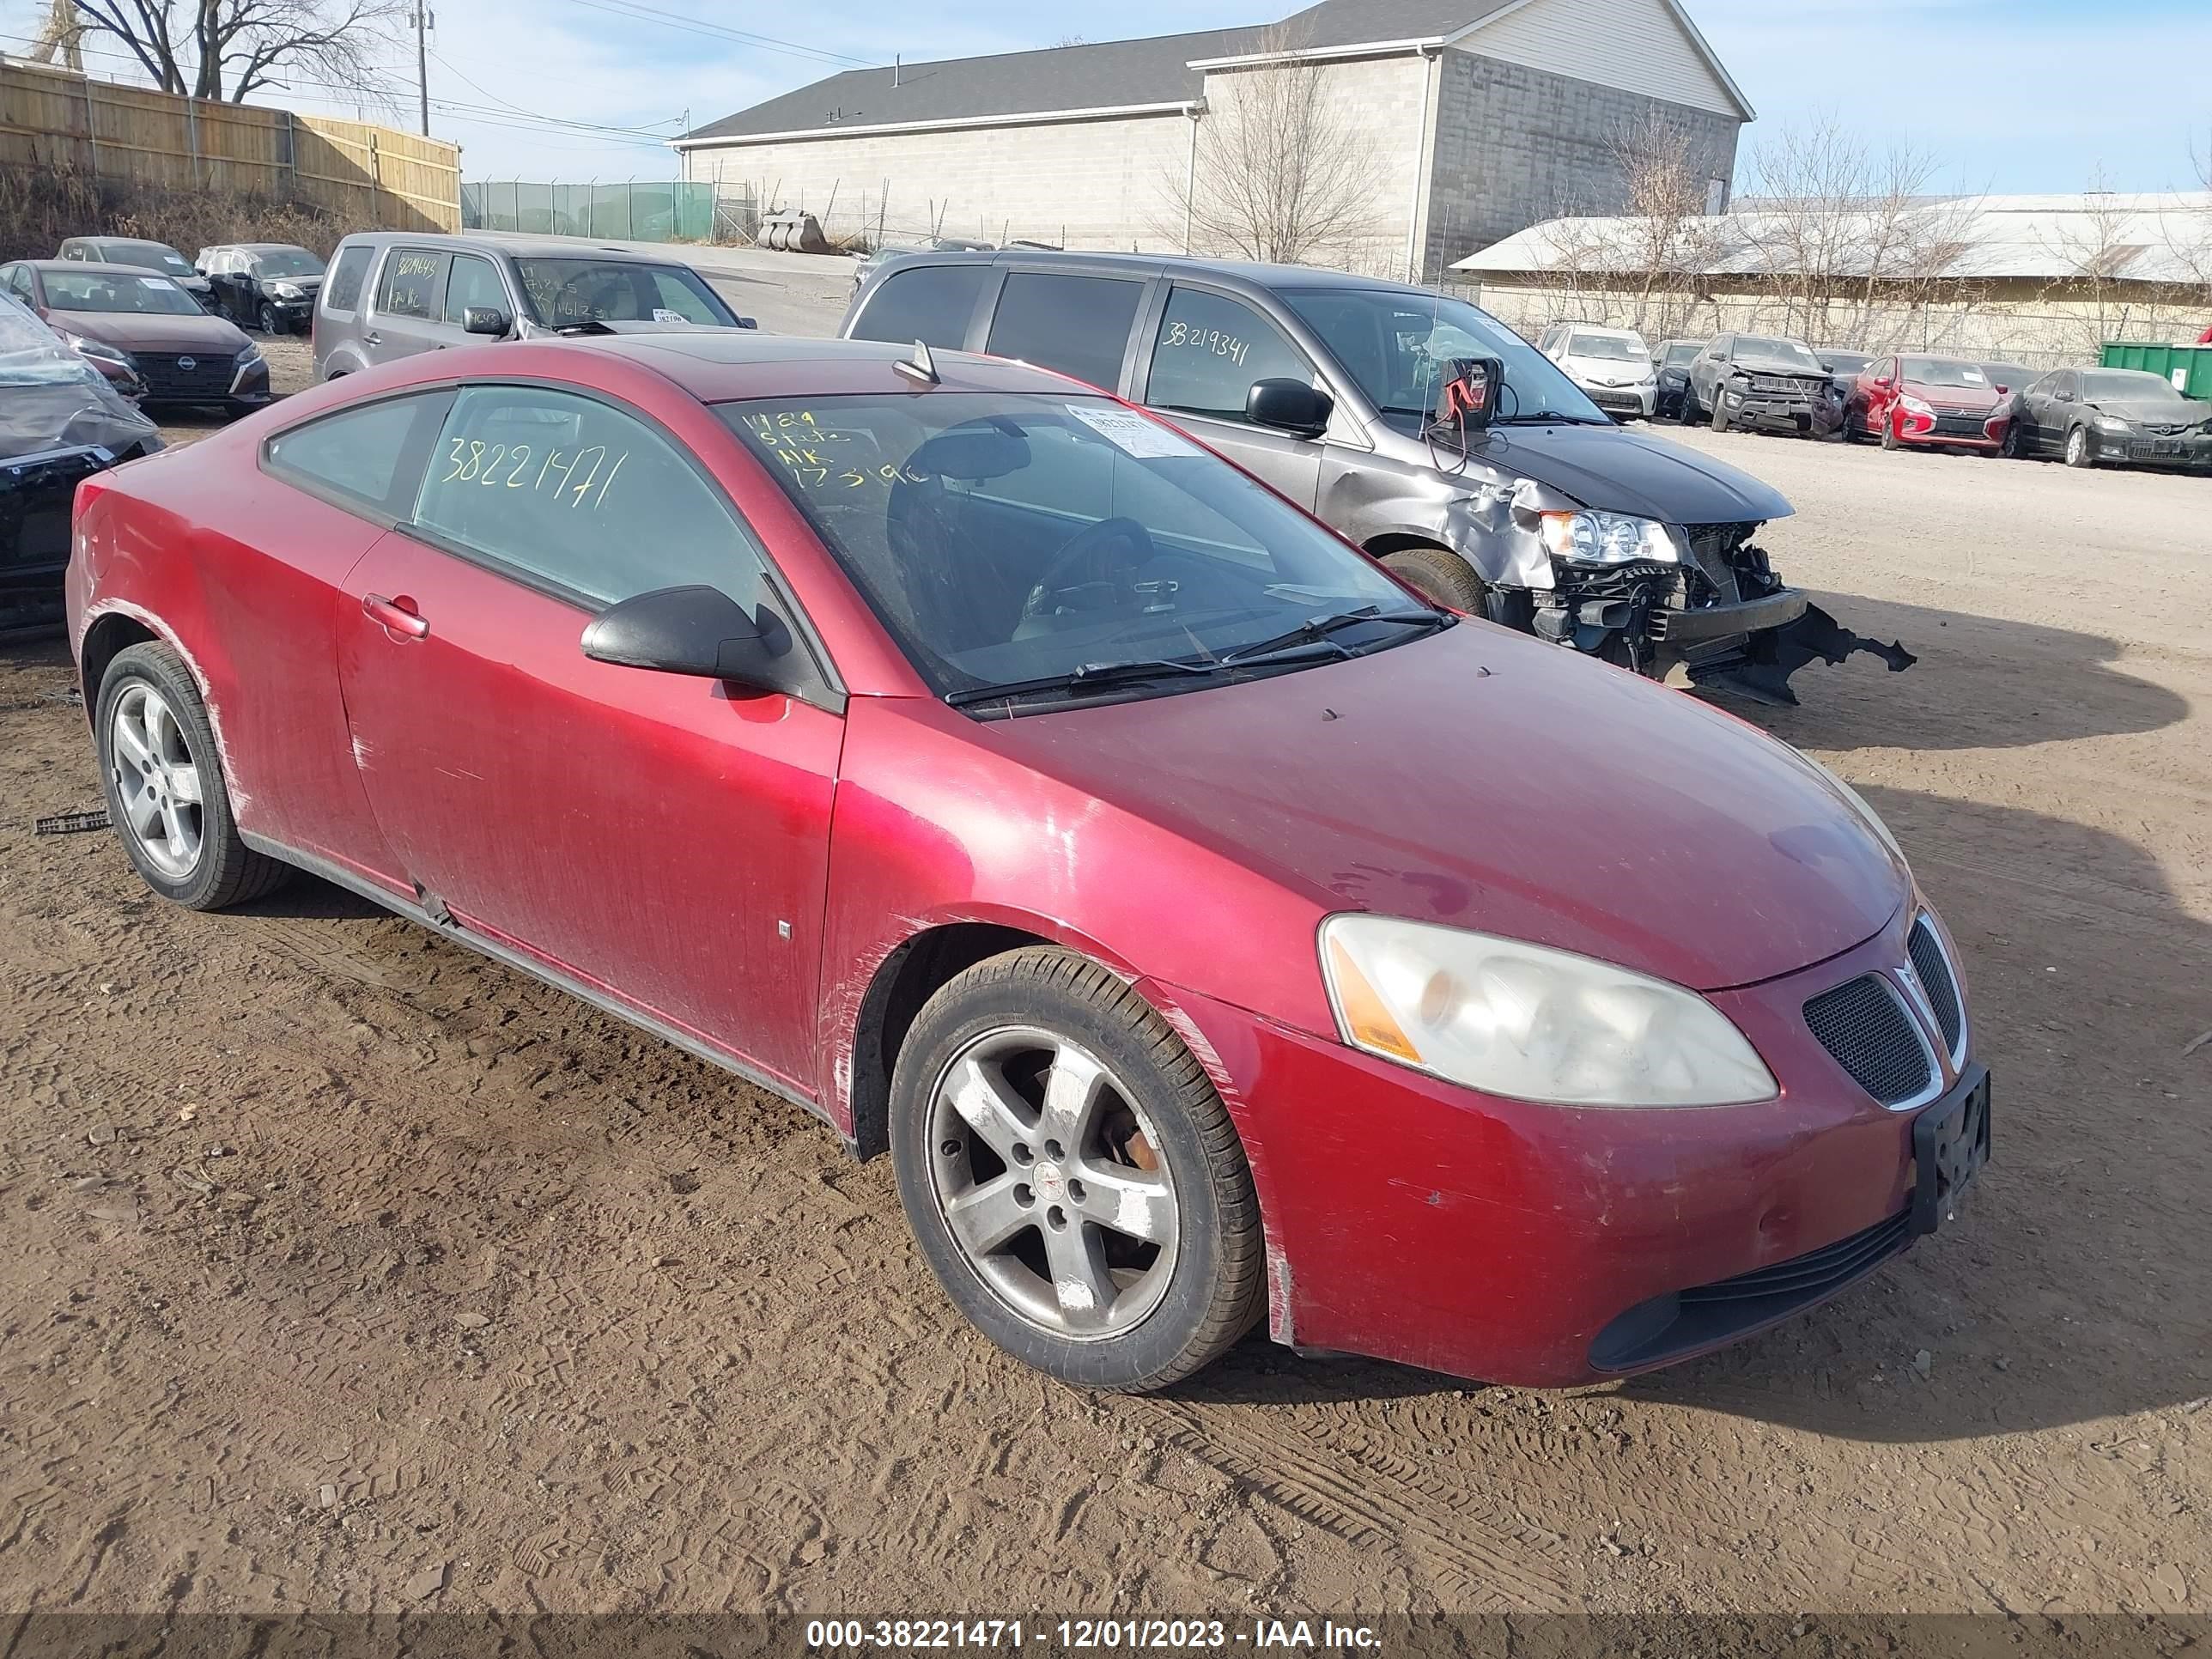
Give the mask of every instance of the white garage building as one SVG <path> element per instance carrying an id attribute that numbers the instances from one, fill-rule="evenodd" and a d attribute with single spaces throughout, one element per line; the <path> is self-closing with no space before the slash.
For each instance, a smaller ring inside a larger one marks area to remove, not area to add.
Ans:
<path id="1" fill-rule="evenodd" d="M 1182 192 L 1208 110 L 1224 106 L 1230 78 L 1295 61 L 1321 76 L 1332 130 L 1363 144 L 1371 159 L 1372 204 L 1364 236 L 1337 256 L 1350 267 L 1430 280 L 1453 260 L 1558 214 L 1617 212 L 1622 205 L 1618 139 L 1657 113 L 1684 136 L 1698 158 L 1711 212 L 1725 210 L 1739 129 L 1754 113 L 1678 0 L 1326 0 L 1275 24 L 842 72 L 699 128 L 677 141 L 687 180 L 714 180 L 767 208 L 802 207 L 822 216 L 830 232 L 908 241 L 932 234 L 1100 248 L 1180 252 L 1186 236 Z"/>

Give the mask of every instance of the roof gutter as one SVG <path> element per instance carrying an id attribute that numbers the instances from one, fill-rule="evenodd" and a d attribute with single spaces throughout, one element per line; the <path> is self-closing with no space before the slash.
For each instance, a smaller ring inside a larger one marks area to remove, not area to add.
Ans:
<path id="1" fill-rule="evenodd" d="M 715 135 L 688 135 L 665 142 L 677 150 L 757 145 L 771 143 L 830 139 L 858 136 L 894 134 L 1163 116 L 1190 116 L 1203 109 L 1202 99 L 1166 102 L 1001 113 L 916 121 L 869 124 L 837 123 L 817 127 L 766 132 Z"/>
<path id="2" fill-rule="evenodd" d="M 1445 44 L 1443 36 L 1432 36 L 1392 40 L 1355 43 L 1334 46 L 1309 47 L 1188 61 L 1186 68 L 1202 70 L 1247 68 L 1297 62 L 1405 54 L 1433 50 Z"/>

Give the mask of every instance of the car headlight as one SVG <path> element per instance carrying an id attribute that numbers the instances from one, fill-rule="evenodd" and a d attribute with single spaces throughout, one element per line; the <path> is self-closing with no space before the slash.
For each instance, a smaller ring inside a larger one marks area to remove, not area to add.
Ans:
<path id="1" fill-rule="evenodd" d="M 1820 774 L 1847 801 L 1902 866 L 1909 866 L 1909 862 L 1901 846 L 1879 814 L 1848 782 L 1824 764 L 1798 750 L 1799 757 Z"/>
<path id="2" fill-rule="evenodd" d="M 1695 992 L 1600 961 L 1542 946 L 1432 925 L 1366 915 L 1339 915 L 1326 921 L 1320 934 L 1322 969 L 1342 1037 L 1354 1047 L 1492 1094 L 1550 1104 L 1613 1108 L 1710 1106 L 1767 1100 L 1778 1094 L 1775 1080 L 1750 1042 L 1728 1018 Z"/>
<path id="3" fill-rule="evenodd" d="M 1680 552 L 1663 525 L 1646 519 L 1597 512 L 1548 512 L 1541 514 L 1541 533 L 1547 550 L 1555 557 L 1590 563 L 1619 564 L 1645 560 L 1679 563 Z"/>
<path id="4" fill-rule="evenodd" d="M 1907 393 L 1898 399 L 1899 405 L 1908 412 L 1923 418 L 1935 419 L 1935 410 L 1923 399 Z"/>
<path id="5" fill-rule="evenodd" d="M 303 297 L 303 290 L 294 283 L 278 282 L 270 285 L 270 293 L 276 297 L 285 300 L 297 300 Z"/>
<path id="6" fill-rule="evenodd" d="M 264 362 L 258 347 L 250 344 L 237 354 L 235 360 L 236 365 L 240 368 L 250 368 Z"/>
<path id="7" fill-rule="evenodd" d="M 2123 420 L 2102 415 L 2096 417 L 2095 424 L 2100 432 L 2124 435 L 2130 431 L 2129 423 Z"/>
<path id="8" fill-rule="evenodd" d="M 128 354 L 118 349 L 68 331 L 58 331 L 62 339 L 82 356 L 127 368 L 135 368 L 135 364 Z"/>

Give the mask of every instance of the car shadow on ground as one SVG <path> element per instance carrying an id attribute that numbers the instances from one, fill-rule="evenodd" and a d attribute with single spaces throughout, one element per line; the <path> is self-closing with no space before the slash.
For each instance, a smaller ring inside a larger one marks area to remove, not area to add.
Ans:
<path id="1" fill-rule="evenodd" d="M 1896 673 L 1874 657 L 1857 653 L 1836 667 L 1816 662 L 1797 671 L 1790 682 L 1802 705 L 1794 708 L 1762 706 L 1720 693 L 1711 700 L 1800 747 L 1832 751 L 1876 747 L 1934 750 L 2013 747 L 2067 739 L 2154 731 L 2185 719 L 2190 707 L 2185 697 L 2119 667 L 2120 644 L 2100 635 L 1844 595 L 1814 594 L 1815 600 L 1848 629 L 1885 643 L 1899 640 L 1919 661 Z"/>

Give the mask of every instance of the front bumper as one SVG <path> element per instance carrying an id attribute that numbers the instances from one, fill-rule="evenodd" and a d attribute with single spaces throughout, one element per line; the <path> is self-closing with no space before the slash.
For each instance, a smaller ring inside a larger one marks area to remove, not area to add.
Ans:
<path id="1" fill-rule="evenodd" d="M 97 445 L 62 448 L 0 460 L 0 631 L 51 625 L 62 620 L 64 578 L 70 559 L 74 493 L 80 481 L 114 464 L 111 453 Z"/>
<path id="2" fill-rule="evenodd" d="M 1577 381 L 1578 389 L 1603 411 L 1611 415 L 1649 418 L 1655 413 L 1657 398 L 1656 386 L 1601 386 Z"/>
<path id="3" fill-rule="evenodd" d="M 1279 1342 L 1365 1354 L 1462 1376 L 1518 1386 L 1572 1386 L 1676 1361 L 1735 1340 L 1826 1299 L 1907 1245 L 1912 1235 L 1889 1224 L 1910 1209 L 1915 1182 L 1914 1112 L 1887 1111 L 1855 1085 L 1805 1027 L 1803 1002 L 1859 975 L 1903 961 L 1909 908 L 1874 939 L 1816 968 L 1710 999 L 1749 1036 L 1783 1085 L 1779 1098 L 1754 1105 L 1685 1109 L 1593 1110 L 1536 1105 L 1482 1095 L 1170 987 L 1145 988 L 1194 1036 L 1222 1086 L 1250 1158 L 1267 1225 L 1272 1332 Z M 1663 1301 L 1826 1253 L 1846 1259 L 1783 1302 L 1744 1300 L 1741 1312 L 1670 1341 L 1646 1328 L 1625 1340 L 1617 1321 Z"/>
<path id="4" fill-rule="evenodd" d="M 1728 637 L 1749 635 L 1790 625 L 1805 614 L 1810 601 L 1802 591 L 1784 588 L 1774 592 L 1730 604 L 1717 604 L 1680 610 L 1660 609 L 1650 613 L 1651 638 L 1661 644 L 1680 647 Z"/>
<path id="5" fill-rule="evenodd" d="M 1813 428 L 1815 404 L 1814 397 L 1792 393 L 1773 393 L 1723 387 L 1720 396 L 1730 424 L 1748 428 L 1809 434 Z"/>
<path id="6" fill-rule="evenodd" d="M 2118 464 L 2174 470 L 2212 470 L 2212 434 L 2195 434 L 2169 438 L 2153 434 L 2106 434 L 2092 427 L 2087 428 L 2093 452 L 2097 459 Z"/>

